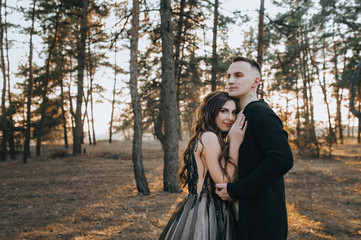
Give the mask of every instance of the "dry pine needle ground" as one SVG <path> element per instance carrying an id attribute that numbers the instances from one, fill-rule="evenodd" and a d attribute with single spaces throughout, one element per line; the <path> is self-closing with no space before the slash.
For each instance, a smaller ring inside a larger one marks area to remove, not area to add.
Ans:
<path id="1" fill-rule="evenodd" d="M 20 160 L 10 160 L 0 163 L 0 239 L 157 239 L 176 205 L 186 196 L 186 192 L 170 194 L 162 191 L 162 176 L 163 164 L 161 146 L 157 141 L 143 143 L 143 156 L 146 175 L 151 193 L 147 196 L 139 195 L 136 191 L 131 159 L 131 141 L 111 143 L 100 142 L 95 146 L 85 145 L 87 154 L 78 157 L 66 156 L 56 157 L 63 149 L 58 146 L 44 147 L 44 157 L 37 159 L 30 159 L 27 165 L 23 165 Z M 286 176 L 286 192 L 289 223 L 289 239 L 361 239 L 361 146 L 352 142 L 335 148 L 333 159 L 300 159 L 296 157 L 294 167 Z M 179 148 L 184 148 L 184 142 Z"/>

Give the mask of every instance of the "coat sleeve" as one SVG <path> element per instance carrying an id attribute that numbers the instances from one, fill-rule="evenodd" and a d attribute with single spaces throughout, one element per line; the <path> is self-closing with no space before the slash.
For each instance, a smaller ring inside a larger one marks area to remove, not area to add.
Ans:
<path id="1" fill-rule="evenodd" d="M 255 137 L 255 142 L 254 142 L 256 150 L 261 152 L 262 159 L 259 165 L 248 176 L 244 177 L 233 183 L 227 183 L 227 190 L 230 196 L 235 199 L 249 198 L 254 196 L 259 192 L 268 187 L 268 186 L 282 177 L 293 167 L 293 156 L 289 145 L 287 132 L 284 130 L 281 122 L 277 115 L 268 107 L 257 106 L 250 109 L 248 116 L 249 129 Z M 246 159 L 246 161 L 252 161 L 252 159 Z"/>

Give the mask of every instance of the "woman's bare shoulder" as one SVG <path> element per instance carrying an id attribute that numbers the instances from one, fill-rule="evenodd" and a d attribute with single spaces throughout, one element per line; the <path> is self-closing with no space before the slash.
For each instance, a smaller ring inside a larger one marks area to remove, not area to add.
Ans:
<path id="1" fill-rule="evenodd" d="M 208 147 L 214 147 L 219 146 L 219 142 L 218 137 L 215 132 L 207 131 L 202 134 L 200 138 L 201 142 L 201 145 Z"/>

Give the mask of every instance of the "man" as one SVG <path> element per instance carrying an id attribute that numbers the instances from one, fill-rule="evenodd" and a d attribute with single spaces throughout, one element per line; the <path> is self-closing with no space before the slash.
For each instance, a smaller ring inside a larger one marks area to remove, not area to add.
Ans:
<path id="1" fill-rule="evenodd" d="M 239 201 L 238 218 L 238 239 L 247 240 L 282 240 L 287 238 L 287 215 L 285 201 L 284 181 L 283 176 L 293 167 L 293 156 L 289 145 L 287 132 L 283 128 L 282 124 L 279 118 L 265 101 L 257 99 L 257 90 L 261 77 L 261 72 L 259 64 L 252 60 L 241 57 L 234 59 L 227 72 L 228 76 L 227 87 L 230 96 L 239 98 L 241 107 L 248 123 L 244 140 L 239 150 L 238 165 L 238 180 L 233 183 L 223 183 L 215 185 L 217 188 L 216 193 L 224 200 L 230 200 L 235 199 Z"/>

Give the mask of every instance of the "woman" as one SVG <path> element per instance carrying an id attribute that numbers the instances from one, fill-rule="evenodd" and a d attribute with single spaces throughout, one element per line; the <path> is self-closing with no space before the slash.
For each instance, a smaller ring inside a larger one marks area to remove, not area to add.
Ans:
<path id="1" fill-rule="evenodd" d="M 206 96 L 197 110 L 196 115 L 196 121 L 193 127 L 194 134 L 190 139 L 183 155 L 183 167 L 180 173 L 181 180 L 185 186 L 188 185 L 189 194 L 177 207 L 160 237 L 160 239 L 231 239 L 236 239 L 235 226 L 235 218 L 231 203 L 222 201 L 215 193 L 215 183 L 235 181 L 238 155 L 238 149 L 243 141 L 245 132 L 247 125 L 243 116 L 236 121 L 237 113 L 240 111 L 239 100 L 231 97 L 226 92 L 216 91 Z M 227 140 L 227 133 L 229 132 L 229 143 Z"/>

